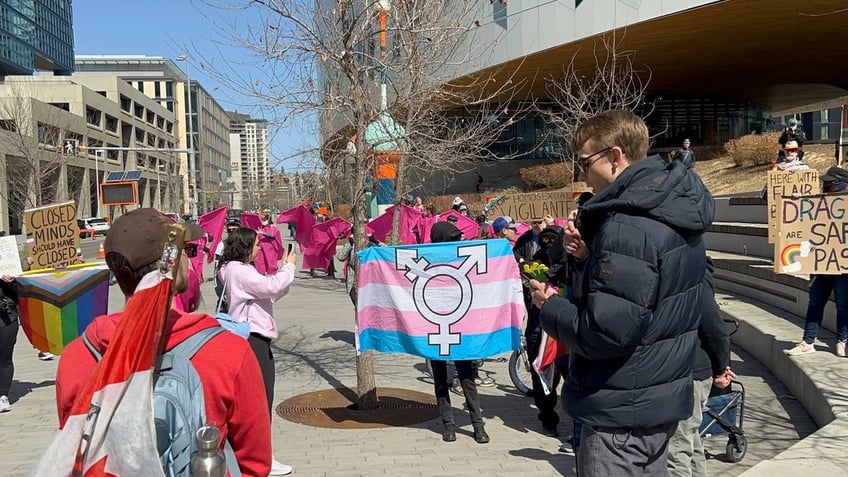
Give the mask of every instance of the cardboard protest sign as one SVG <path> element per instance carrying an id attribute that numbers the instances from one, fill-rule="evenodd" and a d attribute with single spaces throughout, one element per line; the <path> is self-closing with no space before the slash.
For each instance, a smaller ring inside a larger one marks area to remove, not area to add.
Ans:
<path id="1" fill-rule="evenodd" d="M 62 267 L 79 262 L 77 251 L 80 246 L 79 231 L 76 220 L 77 214 L 77 209 L 74 201 L 67 201 L 25 210 L 25 219 L 28 242 L 31 242 L 30 255 L 33 259 L 32 269 L 36 269 Z"/>
<path id="2" fill-rule="evenodd" d="M 803 275 L 815 274 L 834 275 L 848 273 L 848 221 L 846 215 L 848 208 L 848 194 L 828 194 L 803 197 L 783 197 L 779 203 L 777 235 L 775 245 L 774 269 L 776 273 Z"/>
<path id="3" fill-rule="evenodd" d="M 821 192 L 818 174 L 816 170 L 809 169 L 789 172 L 785 171 L 768 171 L 767 190 L 768 230 L 768 239 L 770 244 L 775 242 L 778 211 L 778 207 L 781 197 L 795 195 L 806 196 L 820 193 Z"/>
<path id="4" fill-rule="evenodd" d="M 573 190 L 559 190 L 557 191 L 511 194 L 507 195 L 505 199 L 492 207 L 488 215 L 492 217 L 507 215 L 517 222 L 527 222 L 540 219 L 548 215 L 557 218 L 566 219 L 571 211 L 576 209 Z"/>
<path id="5" fill-rule="evenodd" d="M 22 275 L 22 269 L 18 249 L 16 238 L 13 236 L 0 237 L 0 276 L 6 275 L 17 276 Z"/>

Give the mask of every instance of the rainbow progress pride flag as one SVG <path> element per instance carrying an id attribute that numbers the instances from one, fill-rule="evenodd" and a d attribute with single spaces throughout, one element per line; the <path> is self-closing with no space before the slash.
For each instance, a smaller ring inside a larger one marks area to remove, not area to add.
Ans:
<path id="1" fill-rule="evenodd" d="M 519 270 L 508 242 L 504 239 L 454 242 L 410 246 L 372 247 L 358 252 L 360 263 L 357 308 L 357 332 L 359 351 L 373 350 L 389 353 L 405 353 L 438 360 L 468 360 L 485 358 L 519 349 L 521 323 L 525 313 Z"/>
<path id="2" fill-rule="evenodd" d="M 32 345 L 41 351 L 60 354 L 68 343 L 81 334 L 96 316 L 105 315 L 108 309 L 109 271 L 105 266 L 84 266 L 23 275 L 16 279 L 19 285 L 19 303 L 22 325 L 25 333 Z"/>

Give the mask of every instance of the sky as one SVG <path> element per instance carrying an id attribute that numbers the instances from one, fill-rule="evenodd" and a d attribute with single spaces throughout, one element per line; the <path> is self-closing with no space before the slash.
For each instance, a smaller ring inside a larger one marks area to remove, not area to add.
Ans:
<path id="1" fill-rule="evenodd" d="M 171 57 L 186 54 L 192 57 L 190 74 L 193 81 L 197 81 L 226 109 L 262 117 L 254 108 L 255 100 L 230 89 L 203 70 L 227 63 L 232 64 L 250 60 L 250 53 L 243 49 L 220 44 L 221 35 L 212 22 L 224 25 L 227 20 L 249 18 L 251 11 L 222 10 L 210 7 L 198 0 L 77 0 L 73 2 L 75 49 L 76 55 L 142 55 Z M 278 170 L 282 165 L 289 174 L 303 167 L 298 159 L 283 160 L 295 150 L 312 146 L 318 140 L 313 135 L 304 135 L 298 127 L 271 130 L 270 162 L 273 169 Z M 175 62 L 184 69 L 184 62 Z M 208 3 L 224 3 L 220 0 Z"/>

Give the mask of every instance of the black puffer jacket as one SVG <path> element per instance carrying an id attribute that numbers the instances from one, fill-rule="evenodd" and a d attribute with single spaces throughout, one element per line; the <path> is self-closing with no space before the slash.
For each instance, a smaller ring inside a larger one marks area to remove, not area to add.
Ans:
<path id="1" fill-rule="evenodd" d="M 583 263 L 579 304 L 553 296 L 541 309 L 542 328 L 571 349 L 571 365 L 566 387 L 564 405 L 569 414 L 589 425 L 614 428 L 642 428 L 684 419 L 692 415 L 692 368 L 702 307 L 703 280 L 705 269 L 705 251 L 701 236 L 713 219 L 714 202 L 698 176 L 677 161 L 667 165 L 656 155 L 628 166 L 614 182 L 585 204 L 578 217 L 577 226 L 592 253 Z"/>

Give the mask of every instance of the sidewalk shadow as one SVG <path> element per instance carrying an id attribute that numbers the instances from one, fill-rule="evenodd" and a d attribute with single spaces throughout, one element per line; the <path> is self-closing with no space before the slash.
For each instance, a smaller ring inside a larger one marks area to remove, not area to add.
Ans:
<path id="1" fill-rule="evenodd" d="M 334 330 L 332 331 L 328 331 L 318 337 L 321 338 L 332 338 L 333 340 L 349 344 L 350 345 L 354 345 L 355 343 L 354 333 L 350 331 L 344 330 Z"/>
<path id="2" fill-rule="evenodd" d="M 576 467 L 576 460 L 574 456 L 570 456 L 566 454 L 556 452 L 552 453 L 541 449 L 529 448 L 525 448 L 508 451 L 510 455 L 527 459 L 548 462 L 559 475 L 567 476 L 568 475 L 577 475 L 574 471 Z"/>
<path id="3" fill-rule="evenodd" d="M 10 403 L 14 404 L 23 397 L 30 393 L 35 389 L 53 386 L 55 386 L 55 380 L 45 380 L 39 383 L 13 380 L 10 389 Z"/>

